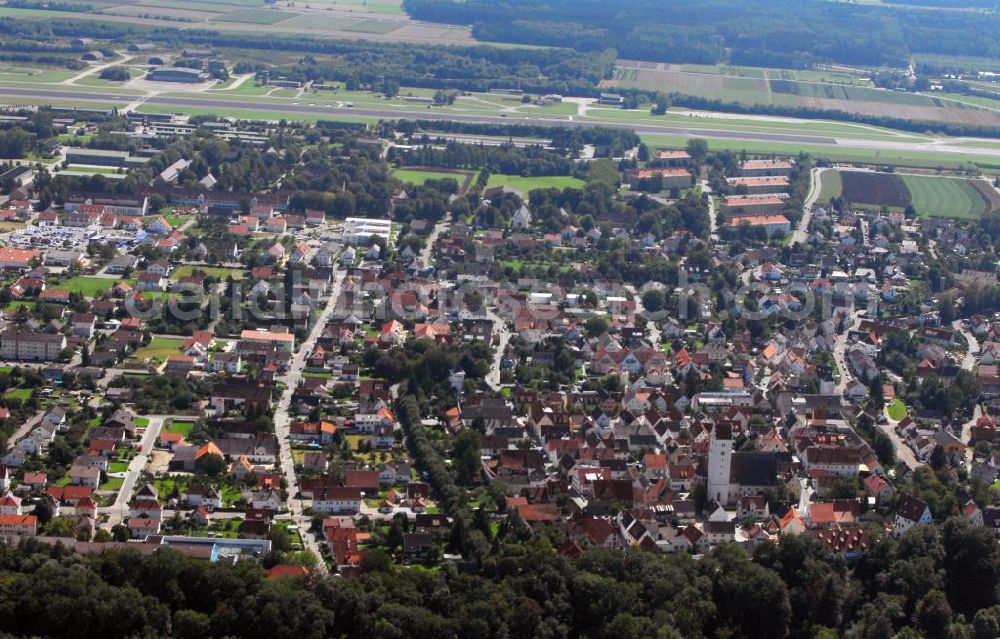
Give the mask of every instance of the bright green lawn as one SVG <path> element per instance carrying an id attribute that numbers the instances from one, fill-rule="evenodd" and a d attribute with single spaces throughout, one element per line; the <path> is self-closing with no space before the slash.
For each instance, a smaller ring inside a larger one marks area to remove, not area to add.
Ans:
<path id="1" fill-rule="evenodd" d="M 36 303 L 31 300 L 21 300 L 19 301 L 12 301 L 5 306 L 3 310 L 8 314 L 13 314 L 17 312 L 18 308 L 25 307 L 29 313 L 34 309 Z"/>
<path id="2" fill-rule="evenodd" d="M 87 297 L 95 297 L 108 291 L 122 280 L 117 279 L 90 277 L 81 276 L 72 278 L 50 288 L 57 290 L 66 290 L 72 292 L 77 292 Z M 134 287 L 135 280 L 123 280 Z"/>
<path id="3" fill-rule="evenodd" d="M 983 197 L 968 180 L 954 178 L 907 175 L 901 175 L 911 195 L 912 204 L 920 216 L 942 216 L 969 219 L 980 219 L 987 211 L 988 204 Z"/>
<path id="4" fill-rule="evenodd" d="M 820 179 L 821 187 L 817 202 L 821 204 L 827 203 L 833 198 L 840 197 L 842 193 L 842 181 L 840 173 L 834 170 L 829 170 L 822 173 Z"/>
<path id="5" fill-rule="evenodd" d="M 166 432 L 174 433 L 178 433 L 182 435 L 186 438 L 188 437 L 195 423 L 191 421 L 172 421 L 166 429 Z"/>
<path id="6" fill-rule="evenodd" d="M 241 280 L 244 276 L 244 271 L 237 269 L 233 269 L 220 267 L 181 265 L 172 273 L 172 279 L 178 280 L 191 275 L 196 271 L 202 272 L 219 280 L 224 280 L 231 276 L 235 280 Z"/>
<path id="7" fill-rule="evenodd" d="M 119 490 L 123 483 L 123 478 L 113 477 L 108 477 L 107 481 L 100 485 L 99 488 L 100 490 L 113 491 Z"/>
<path id="8" fill-rule="evenodd" d="M 181 338 L 158 337 L 153 338 L 149 344 L 137 350 L 134 355 L 136 359 L 143 360 L 147 358 L 153 358 L 162 361 L 171 355 L 180 355 L 185 340 Z"/>
<path id="9" fill-rule="evenodd" d="M 486 188 L 494 188 L 502 186 L 509 186 L 527 195 L 531 190 L 549 188 L 582 188 L 585 182 L 570 176 L 557 176 L 525 177 L 510 175 L 495 174 L 490 177 Z"/>
<path id="10" fill-rule="evenodd" d="M 32 393 L 32 389 L 26 388 L 19 388 L 7 392 L 4 397 L 11 398 L 19 399 L 22 401 L 28 401 L 31 397 Z"/>
<path id="11" fill-rule="evenodd" d="M 129 462 L 114 462 L 109 465 L 109 473 L 123 473 L 128 471 L 129 466 Z"/>
<path id="12" fill-rule="evenodd" d="M 428 180 L 453 179 L 457 181 L 460 187 L 465 179 L 465 174 L 452 173 L 446 172 L 400 169 L 393 171 L 392 176 L 405 183 L 421 185 Z"/>

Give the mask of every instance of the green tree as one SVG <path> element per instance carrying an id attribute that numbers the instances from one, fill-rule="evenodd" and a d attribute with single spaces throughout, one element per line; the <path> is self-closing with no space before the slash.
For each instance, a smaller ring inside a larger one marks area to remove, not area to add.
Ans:
<path id="1" fill-rule="evenodd" d="M 599 317 L 594 317 L 587 320 L 584 325 L 587 336 L 592 338 L 600 336 L 608 330 L 609 325 L 606 319 Z"/>
<path id="2" fill-rule="evenodd" d="M 917 626 L 922 632 L 926 639 L 949 639 L 952 635 L 951 628 L 952 610 L 943 592 L 936 590 L 931 590 L 919 602 L 916 609 L 915 620 Z"/>
<path id="3" fill-rule="evenodd" d="M 480 457 L 481 435 L 476 429 L 463 429 L 455 438 L 452 453 L 452 461 L 456 476 L 456 482 L 460 485 L 468 485 L 477 482 L 482 472 Z"/>
<path id="4" fill-rule="evenodd" d="M 642 296 L 642 303 L 645 310 L 651 313 L 656 313 L 663 309 L 666 303 L 666 297 L 660 289 L 652 289 L 645 292 Z"/>
<path id="5" fill-rule="evenodd" d="M 209 636 L 211 629 L 211 618 L 205 614 L 194 610 L 184 609 L 174 613 L 172 627 L 173 635 L 179 639 L 201 639 Z"/>

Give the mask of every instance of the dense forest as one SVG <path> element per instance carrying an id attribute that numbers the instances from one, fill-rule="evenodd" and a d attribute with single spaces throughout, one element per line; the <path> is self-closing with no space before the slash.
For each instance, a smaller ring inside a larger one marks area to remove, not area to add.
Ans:
<path id="1" fill-rule="evenodd" d="M 997 590 L 1000 568 L 997 546 L 989 530 L 972 528 L 960 519 L 912 530 L 900 539 L 876 537 L 870 550 L 851 566 L 808 537 L 786 537 L 778 547 L 766 543 L 750 558 L 740 546 L 724 545 L 697 561 L 689 555 L 656 555 L 591 547 L 573 561 L 559 552 L 567 542 L 556 529 L 529 536 L 524 524 L 511 514 L 503 522 L 481 557 L 470 558 L 461 571 L 450 564 L 435 572 L 394 568 L 386 555 L 375 553 L 363 560 L 361 578 L 267 579 L 263 570 L 249 561 L 230 566 L 189 559 L 165 549 L 147 557 L 127 550 L 86 557 L 33 541 L 0 548 L 0 627 L 7 636 L 40 636 L 78 639 L 131 636 L 196 638 L 225 636 L 274 639 L 324 637 L 419 638 L 478 637 L 564 637 L 568 638 L 683 637 L 829 638 L 953 637 L 994 638 L 1000 630 Z"/>
<path id="2" fill-rule="evenodd" d="M 569 50 L 511 49 L 491 47 L 415 46 L 383 43 L 379 44 L 351 42 L 325 47 L 324 53 L 333 57 L 319 61 L 309 55 L 293 66 L 280 68 L 282 76 L 301 81 L 343 81 L 349 90 L 365 86 L 381 86 L 393 82 L 401 86 L 436 88 L 452 88 L 473 91 L 487 91 L 493 88 L 515 88 L 539 93 L 592 94 L 600 82 L 613 76 L 616 53 L 610 50 L 582 54 Z M 256 69 L 236 64 L 236 73 Z"/>
<path id="3" fill-rule="evenodd" d="M 910 54 L 917 52 L 990 57 L 1000 56 L 1000 44 L 993 35 L 1000 30 L 1000 14 L 963 11 L 933 11 L 814 0 L 678 0 L 667 3 L 656 0 L 622 0 L 614 3 L 586 0 L 569 3 L 552 0 L 509 0 L 501 4 L 486 0 L 405 0 L 404 7 L 418 20 L 474 25 L 474 35 L 482 40 L 569 47 L 588 52 L 613 47 L 625 58 L 700 63 L 728 62 L 755 66 L 804 67 L 816 62 L 833 61 L 848 64 L 906 66 Z"/>

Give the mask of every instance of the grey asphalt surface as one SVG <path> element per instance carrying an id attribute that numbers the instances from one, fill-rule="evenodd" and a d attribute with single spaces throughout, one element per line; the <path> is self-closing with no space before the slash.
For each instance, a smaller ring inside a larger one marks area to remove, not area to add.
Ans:
<path id="1" fill-rule="evenodd" d="M 1000 157 L 1000 148 L 984 146 L 964 146 L 943 138 L 924 142 L 857 137 L 836 137 L 729 130 L 663 125 L 638 124 L 616 121 L 607 121 L 596 118 L 566 120 L 543 117 L 508 117 L 451 113 L 431 110 L 425 111 L 393 109 L 380 109 L 280 103 L 252 99 L 252 95 L 240 101 L 199 97 L 173 97 L 154 95 L 143 100 L 144 104 L 171 107 L 213 108 L 237 114 L 243 110 L 264 111 L 288 114 L 326 115 L 333 119 L 339 116 L 371 117 L 387 119 L 432 120 L 496 124 L 518 124 L 559 127 L 601 127 L 632 130 L 639 134 L 780 143 L 845 148 L 860 148 L 884 151 L 935 153 L 954 156 L 970 155 Z M 113 104 L 128 104 L 137 100 L 140 96 L 116 94 L 112 91 L 102 92 L 61 91 L 45 88 L 14 88 L 0 87 L 0 100 L 23 98 L 80 101 Z"/>
<path id="2" fill-rule="evenodd" d="M 324 115 L 347 115 L 393 119 L 415 119 L 504 124 L 527 124 L 558 127 L 602 127 L 634 130 L 638 133 L 691 137 L 700 137 L 837 146 L 839 141 L 831 137 L 724 130 L 600 121 L 596 119 L 580 120 L 552 119 L 543 117 L 511 118 L 496 116 L 457 114 L 448 112 L 361 108 L 283 104 L 266 101 L 254 101 L 250 95 L 245 101 L 222 100 L 203 97 L 184 97 L 150 96 L 143 104 L 163 106 L 213 108 L 221 108 L 235 111 L 244 110 L 265 110 L 293 114 Z M 0 87 L 0 97 L 69 100 L 109 103 L 134 102 L 139 96 L 100 92 L 64 91 L 42 88 L 16 88 Z"/>

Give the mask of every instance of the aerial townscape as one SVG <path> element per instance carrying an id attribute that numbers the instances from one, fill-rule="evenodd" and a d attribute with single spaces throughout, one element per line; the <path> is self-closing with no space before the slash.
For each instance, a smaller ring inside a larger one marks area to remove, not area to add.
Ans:
<path id="1" fill-rule="evenodd" d="M 0 639 L 44 638 L 699 639 L 997 639 L 1000 627 L 1000 7 L 995 0 L 505 0 L 0 0 Z"/>

